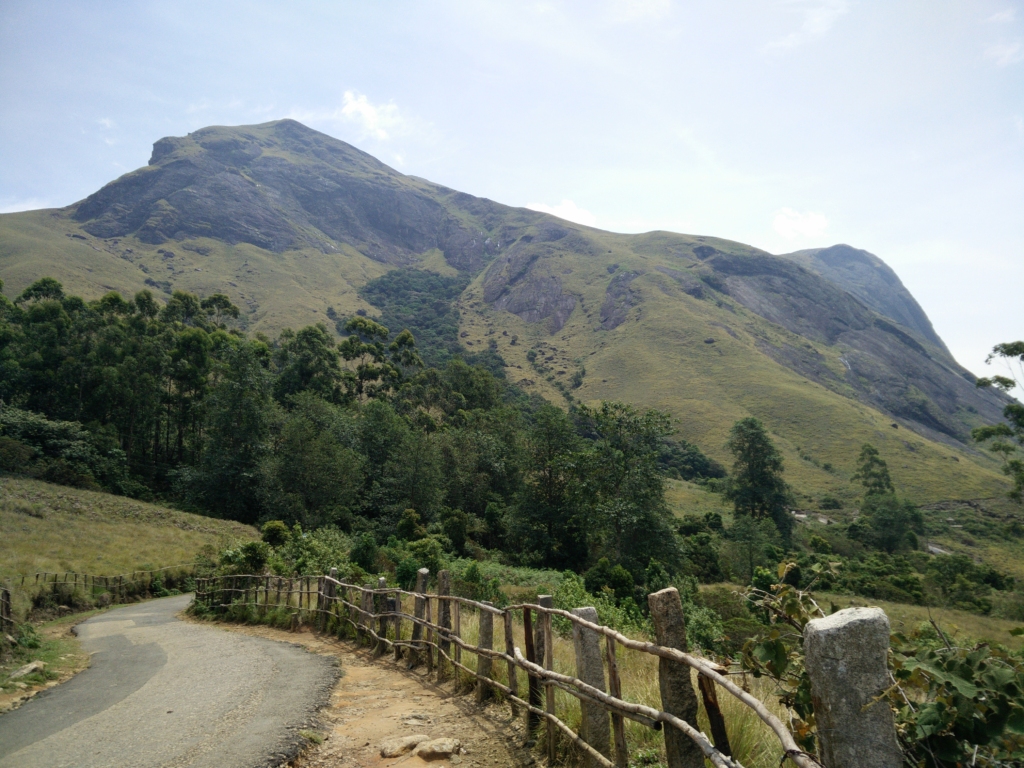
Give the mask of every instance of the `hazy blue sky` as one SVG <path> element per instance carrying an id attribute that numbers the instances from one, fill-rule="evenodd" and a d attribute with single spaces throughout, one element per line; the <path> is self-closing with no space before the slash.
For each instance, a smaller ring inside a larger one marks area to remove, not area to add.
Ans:
<path id="1" fill-rule="evenodd" d="M 625 233 L 664 229 L 736 239 L 776 253 L 843 242 L 877 253 L 901 275 L 960 361 L 978 373 L 993 343 L 1024 337 L 1024 10 L 1020 1 L 859 2 L 855 0 L 542 2 L 31 2 L 0 0 L 0 211 L 65 205 L 82 198 L 116 176 L 146 163 L 154 140 L 212 124 L 248 124 L 289 116 L 360 147 L 400 170 L 508 204 L 541 207 L 584 223 Z"/>

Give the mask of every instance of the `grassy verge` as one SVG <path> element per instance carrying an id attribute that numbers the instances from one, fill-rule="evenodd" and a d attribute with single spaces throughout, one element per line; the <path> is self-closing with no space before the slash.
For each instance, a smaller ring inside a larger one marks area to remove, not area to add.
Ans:
<path id="1" fill-rule="evenodd" d="M 19 588 L 21 577 L 44 571 L 55 572 L 69 571 L 97 575 L 115 575 L 193 562 L 202 551 L 216 552 L 235 541 L 256 539 L 259 535 L 254 528 L 235 522 L 210 518 L 114 495 L 71 488 L 4 474 L 0 480 L 0 582 L 9 581 L 14 588 L 15 613 L 24 617 L 31 597 L 28 591 Z"/>
<path id="2" fill-rule="evenodd" d="M 39 691 L 63 682 L 89 666 L 89 655 L 83 652 L 78 640 L 71 631 L 74 626 L 89 617 L 104 612 L 100 609 L 64 617 L 37 625 L 26 625 L 19 627 L 18 642 L 13 648 L 5 644 L 0 652 L 0 713 L 15 708 Z M 26 665 L 37 661 L 46 664 L 42 669 L 12 681 L 10 675 Z"/>

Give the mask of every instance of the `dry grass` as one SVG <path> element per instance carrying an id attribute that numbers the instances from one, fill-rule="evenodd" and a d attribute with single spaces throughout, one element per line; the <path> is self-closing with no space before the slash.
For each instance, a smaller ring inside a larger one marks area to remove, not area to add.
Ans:
<path id="1" fill-rule="evenodd" d="M 776 768 L 782 750 L 776 736 L 751 710 L 724 690 L 719 689 L 719 698 L 734 756 L 747 768 Z M 658 676 L 658 659 L 648 654 L 617 646 L 617 662 L 624 700 L 661 710 Z M 630 754 L 635 756 L 639 751 L 655 750 L 663 756 L 664 735 L 636 722 L 626 719 L 626 735 Z M 575 653 L 571 637 L 560 636 L 556 633 L 554 639 L 554 670 L 567 676 L 576 674 Z M 579 701 L 564 691 L 555 690 L 556 716 L 574 730 L 578 731 L 582 716 Z M 777 702 L 766 682 L 749 678 L 745 681 L 751 691 L 785 722 L 787 715 Z M 463 608 L 461 622 L 461 636 L 468 644 L 476 644 L 479 636 L 479 616 L 474 610 Z M 504 685 L 508 685 L 508 665 L 503 661 L 494 661 L 492 672 L 493 678 Z M 494 619 L 494 648 L 501 650 L 505 648 L 504 628 L 499 616 Z M 560 749 L 570 764 L 582 763 L 581 756 L 573 746 L 563 740 Z M 525 655 L 525 640 L 521 620 L 513 622 L 513 642 Z M 522 670 L 516 670 L 517 685 L 522 699 L 526 697 L 526 673 Z M 699 710 L 699 727 L 707 734 L 711 733 L 702 701 Z M 475 669 L 474 655 L 464 650 L 462 664 Z M 462 673 L 460 684 L 468 688 L 474 684 L 471 677 Z M 411 633 L 410 622 L 405 622 L 403 635 L 407 640 Z M 403 608 L 411 614 L 411 599 Z M 692 675 L 695 692 L 697 688 L 696 672 Z"/>
<path id="2" fill-rule="evenodd" d="M 720 688 L 719 702 L 726 724 L 733 755 L 747 768 L 776 768 L 782 751 L 778 738 L 750 709 Z M 658 680 L 658 657 L 617 646 L 617 662 L 624 700 L 660 709 L 661 704 Z M 664 760 L 664 734 L 626 719 L 626 735 L 630 755 L 656 753 Z M 574 731 L 579 730 L 582 715 L 579 700 L 567 693 L 556 689 L 554 714 Z M 576 666 L 572 639 L 555 633 L 553 659 L 555 672 L 575 676 Z M 767 708 L 786 723 L 788 715 L 778 703 L 768 681 L 744 677 L 736 680 L 766 704 Z M 283 626 L 313 622 L 313 613 L 295 610 L 299 606 L 297 594 L 281 599 L 297 615 L 289 622 L 282 613 L 273 611 L 275 582 L 271 582 L 270 614 Z M 460 636 L 470 646 L 479 642 L 479 613 L 471 607 L 462 606 Z M 559 749 L 564 763 L 582 765 L 582 753 L 560 736 Z M 509 669 L 505 660 L 493 660 L 491 677 L 502 685 L 508 685 Z M 513 623 L 513 645 L 525 654 L 525 640 L 521 614 L 517 614 Z M 475 678 L 461 670 L 450 684 L 467 693 L 475 686 Z M 505 651 L 504 622 L 497 615 L 494 619 L 494 649 Z M 520 697 L 526 699 L 527 677 L 523 670 L 515 669 L 516 681 Z M 476 668 L 475 653 L 463 649 L 460 662 L 471 670 Z M 697 722 L 704 734 L 710 734 L 710 727 L 701 701 Z M 402 623 L 402 640 L 409 641 L 412 635 L 412 622 L 405 619 Z M 413 615 L 413 597 L 402 596 L 403 613 Z M 265 612 L 259 609 L 249 613 L 250 620 L 260 620 Z M 437 603 L 431 600 L 432 618 L 437 623 Z M 537 749 L 542 751 L 544 741 L 542 724 Z M 694 690 L 698 691 L 695 671 L 692 675 Z M 345 633 L 351 635 L 351 626 L 344 623 Z M 305 589 L 297 581 L 292 589 Z M 310 588 L 317 589 L 315 579 Z"/>
<path id="3" fill-rule="evenodd" d="M 1010 635 L 1010 630 L 1021 626 L 1021 622 L 979 615 L 954 609 L 937 608 L 897 603 L 866 598 L 815 592 L 815 597 L 826 610 L 830 601 L 840 608 L 855 606 L 876 606 L 882 608 L 889 618 L 893 632 L 908 632 L 929 621 L 930 616 L 949 637 L 965 645 L 981 641 L 996 643 L 1018 650 L 1024 648 L 1024 637 Z"/>
<path id="4" fill-rule="evenodd" d="M 258 535 L 254 528 L 236 522 L 213 519 L 113 495 L 65 487 L 18 477 L 0 476 L 0 581 L 8 579 L 17 584 L 21 577 L 44 571 L 59 572 L 70 571 L 95 575 L 111 575 L 192 562 L 205 547 L 219 549 L 233 541 L 255 539 Z M 15 590 L 16 608 L 25 608 L 18 600 L 22 590 Z"/>

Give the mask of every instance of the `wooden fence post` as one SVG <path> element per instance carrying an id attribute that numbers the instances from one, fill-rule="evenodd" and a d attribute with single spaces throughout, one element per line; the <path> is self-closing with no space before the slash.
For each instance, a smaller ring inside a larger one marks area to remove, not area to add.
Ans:
<path id="1" fill-rule="evenodd" d="M 691 679 L 690 668 L 680 662 L 659 658 L 659 684 L 662 701 L 662 710 L 678 717 L 696 728 L 698 705 Z M 684 618 L 680 596 L 673 586 L 647 596 L 655 631 L 657 644 L 686 652 L 687 648 Z M 704 756 L 695 743 L 674 726 L 664 728 L 668 768 L 704 768 Z"/>
<path id="2" fill-rule="evenodd" d="M 359 624 L 363 629 L 361 634 L 363 639 L 368 647 L 373 644 L 371 633 L 374 623 L 374 596 L 372 590 L 375 588 L 373 582 L 366 581 L 363 586 L 364 588 L 361 592 L 361 600 L 360 605 L 363 612 L 360 616 Z"/>
<path id="3" fill-rule="evenodd" d="M 13 634 L 14 630 L 11 592 L 6 586 L 0 589 L 0 632 Z"/>
<path id="4" fill-rule="evenodd" d="M 719 705 L 714 680 L 702 674 L 698 674 L 698 684 L 709 722 L 715 747 L 725 755 L 731 757 L 732 753 L 724 718 Z M 726 668 L 718 667 L 719 672 L 726 673 Z"/>
<path id="5" fill-rule="evenodd" d="M 519 698 L 519 694 L 515 663 L 511 659 L 514 659 L 515 645 L 514 646 L 513 619 L 512 612 L 508 610 L 503 612 L 505 643 L 505 653 L 510 659 L 507 663 L 508 685 L 514 695 Z M 516 703 L 510 700 L 511 715 L 514 719 L 518 714 L 518 707 Z"/>
<path id="6" fill-rule="evenodd" d="M 393 600 L 395 605 L 394 628 L 395 643 L 393 647 L 393 652 L 394 660 L 397 661 L 401 658 L 402 650 L 399 644 L 402 638 L 402 617 L 401 619 L 402 608 L 401 591 L 395 590 Z"/>
<path id="7" fill-rule="evenodd" d="M 323 612 L 320 614 L 322 625 L 322 631 L 326 631 L 329 627 L 329 616 L 332 614 L 334 609 L 337 586 L 333 581 L 327 581 L 325 578 L 322 582 L 324 586 L 322 600 L 323 604 L 321 608 Z M 331 579 L 337 580 L 338 574 L 337 568 L 330 568 L 329 575 Z M 321 597 L 318 596 L 318 602 Z"/>
<path id="8" fill-rule="evenodd" d="M 537 660 L 536 646 L 534 638 L 534 629 L 532 623 L 532 610 L 524 607 L 523 612 L 524 636 L 524 643 L 527 661 L 536 664 Z M 527 700 L 531 707 L 540 708 L 540 691 L 539 682 L 536 676 L 527 672 Z M 539 716 L 528 708 L 526 714 L 527 741 L 532 740 L 533 730 L 539 725 Z"/>
<path id="9" fill-rule="evenodd" d="M 550 671 L 554 671 L 553 655 L 553 638 L 550 613 L 541 613 L 538 624 L 538 632 L 535 638 L 535 644 L 538 648 L 537 652 L 538 658 L 543 660 L 543 667 Z M 556 758 L 557 736 L 557 728 L 551 720 L 546 719 L 546 735 L 548 764 L 553 765 Z M 552 716 L 555 712 L 555 689 L 548 681 L 544 681 L 545 697 L 545 711 Z M 553 609 L 553 595 L 538 595 L 538 603 L 541 608 Z"/>
<path id="10" fill-rule="evenodd" d="M 429 569 L 425 568 L 418 569 L 415 587 L 415 591 L 417 595 L 414 599 L 414 619 L 423 620 L 425 612 L 425 599 L 419 595 L 425 594 L 429 576 Z M 413 621 L 412 636 L 413 645 L 408 660 L 408 668 L 412 668 L 421 661 L 422 643 L 418 643 L 423 636 L 423 627 L 419 622 Z"/>
<path id="11" fill-rule="evenodd" d="M 439 640 L 440 651 L 438 661 L 438 674 L 437 678 L 439 682 L 446 678 L 447 664 L 445 657 L 451 655 L 451 643 L 449 635 L 452 625 L 451 618 L 451 604 L 448 598 L 451 592 L 451 586 L 450 571 L 443 570 L 438 573 L 438 623 L 441 628 Z"/>
<path id="12" fill-rule="evenodd" d="M 461 626 L 461 602 L 456 601 L 453 606 L 453 634 L 460 639 L 462 639 Z M 456 663 L 461 663 L 462 659 L 462 649 L 460 645 L 456 644 L 453 649 L 454 653 L 454 659 Z M 457 668 L 452 672 L 458 678 L 459 672 Z"/>
<path id="13" fill-rule="evenodd" d="M 898 768 L 902 763 L 892 712 L 885 700 L 874 700 L 890 685 L 887 660 L 890 638 L 890 626 L 886 615 L 880 608 L 849 608 L 807 623 L 804 630 L 805 665 L 809 676 L 820 744 L 820 754 L 826 768 Z"/>
<path id="14" fill-rule="evenodd" d="M 573 623 L 573 638 L 577 671 L 576 676 L 583 682 L 605 693 L 605 679 L 599 634 Z M 606 757 L 610 756 L 609 717 L 607 710 L 594 703 L 581 701 L 582 717 L 580 735 L 589 745 Z M 592 607 L 582 607 L 571 610 L 572 614 L 591 623 L 599 623 L 597 609 Z M 592 757 L 587 755 L 586 764 L 595 767 L 601 765 Z"/>
<path id="15" fill-rule="evenodd" d="M 432 618 L 432 608 L 430 596 L 426 593 L 425 600 L 425 620 L 429 626 L 425 627 L 426 643 L 424 648 L 426 655 L 427 677 L 429 680 L 434 668 L 434 649 L 432 643 L 435 642 L 435 634 L 429 625 L 433 623 Z"/>
<path id="16" fill-rule="evenodd" d="M 616 764 L 618 768 L 628 768 L 628 752 L 624 724 L 624 719 L 621 714 L 611 713 L 613 735 L 616 757 Z M 619 676 L 616 655 L 616 641 L 611 637 L 605 637 L 608 669 L 609 694 L 616 698 L 622 699 L 621 684 Z"/>
<path id="17" fill-rule="evenodd" d="M 489 610 L 479 609 L 479 626 L 477 648 L 488 650 L 493 650 L 493 615 Z M 489 655 L 477 653 L 477 674 L 490 679 L 492 675 L 493 660 Z M 484 680 L 478 679 L 476 690 L 476 703 L 482 703 L 492 696 L 491 686 Z M 489 606 L 492 604 L 484 600 L 483 605 Z"/>
<path id="18" fill-rule="evenodd" d="M 386 650 L 386 644 L 385 639 L 387 634 L 388 618 L 382 614 L 378 619 L 377 630 L 379 638 L 376 645 L 374 653 L 375 658 L 382 656 Z M 388 612 L 387 599 L 385 594 L 379 591 L 386 589 L 386 577 L 378 577 L 377 586 L 378 594 L 375 595 L 374 604 L 376 613 L 383 614 Z"/>

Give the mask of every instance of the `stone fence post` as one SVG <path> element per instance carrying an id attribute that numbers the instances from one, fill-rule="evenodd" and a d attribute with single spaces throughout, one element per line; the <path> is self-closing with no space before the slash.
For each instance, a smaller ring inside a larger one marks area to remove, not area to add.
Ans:
<path id="1" fill-rule="evenodd" d="M 583 682 L 606 693 L 602 650 L 598 633 L 573 623 L 573 638 L 578 678 Z M 580 737 L 592 747 L 606 757 L 610 757 L 610 721 L 608 711 L 599 705 L 581 700 L 582 716 Z M 597 609 L 592 606 L 572 609 L 571 613 L 588 622 L 599 624 Z M 588 766 L 597 766 L 600 764 L 588 754 L 585 759 Z"/>
<path id="2" fill-rule="evenodd" d="M 890 686 L 887 657 L 890 639 L 890 625 L 886 615 L 880 608 L 849 608 L 807 623 L 804 632 L 805 665 L 810 679 L 820 747 L 820 755 L 826 768 L 899 768 L 902 764 L 902 755 L 898 744 L 892 712 L 886 700 L 872 701 Z"/>
<path id="3" fill-rule="evenodd" d="M 659 684 L 662 701 L 662 710 L 678 717 L 696 728 L 698 724 L 697 720 L 698 704 L 691 678 L 690 667 L 682 663 L 659 657 Z M 658 645 L 687 652 L 685 624 L 680 595 L 673 586 L 647 596 Z M 669 726 L 664 728 L 667 762 L 668 768 L 703 768 L 705 763 L 703 754 L 694 742 L 675 727 Z"/>

